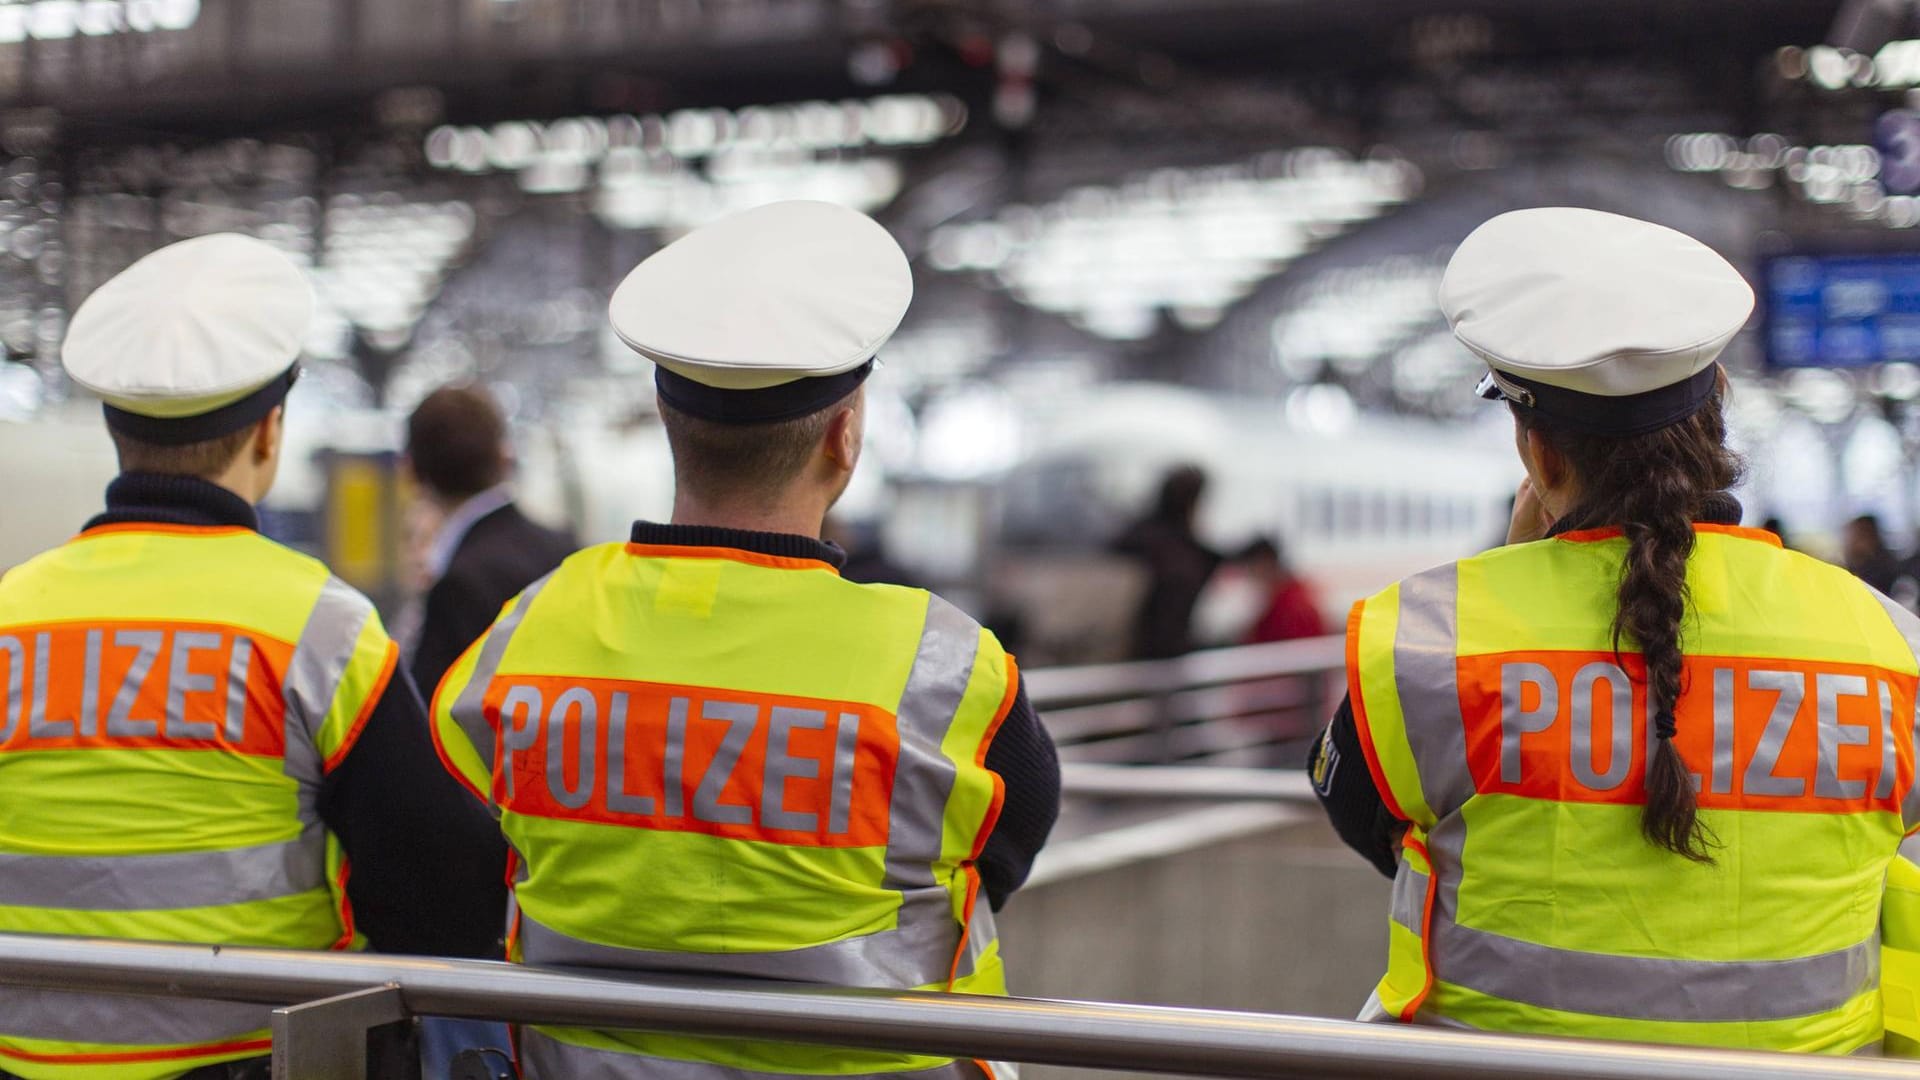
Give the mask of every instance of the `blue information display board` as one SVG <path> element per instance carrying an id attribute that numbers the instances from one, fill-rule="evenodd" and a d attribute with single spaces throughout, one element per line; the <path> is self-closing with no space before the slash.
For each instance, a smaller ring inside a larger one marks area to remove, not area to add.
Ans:
<path id="1" fill-rule="evenodd" d="M 1778 367 L 1859 367 L 1889 361 L 1920 362 L 1920 254 L 1889 255 L 1791 255 L 1771 259 L 1765 267 L 1766 352 L 1769 363 Z"/>

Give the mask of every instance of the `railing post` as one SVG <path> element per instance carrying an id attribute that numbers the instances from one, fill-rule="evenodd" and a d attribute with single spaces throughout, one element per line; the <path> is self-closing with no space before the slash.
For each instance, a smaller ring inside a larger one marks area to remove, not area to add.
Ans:
<path id="1" fill-rule="evenodd" d="M 1172 765 L 1177 759 L 1175 734 L 1177 725 L 1174 707 L 1174 696 L 1178 691 L 1181 659 L 1160 661 L 1156 688 L 1151 698 L 1157 758 L 1161 764 Z"/>
<path id="2" fill-rule="evenodd" d="M 370 1034 L 380 1027 L 408 1022 L 410 1018 L 397 985 L 389 984 L 272 1010 L 272 1080 L 369 1080 Z M 415 1054 L 405 1080 L 418 1077 L 418 1060 Z M 375 1080 L 391 1080 L 385 1069 Z"/>

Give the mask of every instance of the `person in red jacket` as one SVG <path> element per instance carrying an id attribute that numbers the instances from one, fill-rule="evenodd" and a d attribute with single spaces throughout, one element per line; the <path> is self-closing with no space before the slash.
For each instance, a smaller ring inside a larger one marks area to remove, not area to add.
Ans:
<path id="1" fill-rule="evenodd" d="M 1243 637 L 1243 643 L 1252 644 L 1319 636 L 1329 633 L 1314 591 L 1308 583 L 1291 570 L 1277 542 L 1263 538 L 1254 541 L 1242 552 L 1240 561 L 1246 572 L 1261 588 L 1267 598 L 1261 614 Z"/>

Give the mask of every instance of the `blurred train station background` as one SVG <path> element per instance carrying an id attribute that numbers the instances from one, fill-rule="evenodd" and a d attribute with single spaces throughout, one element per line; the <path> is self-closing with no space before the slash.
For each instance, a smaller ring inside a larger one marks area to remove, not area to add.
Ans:
<path id="1" fill-rule="evenodd" d="M 265 507 L 269 534 L 324 558 L 404 626 L 435 522 L 399 468 L 404 417 L 427 392 L 452 380 L 485 384 L 510 414 L 522 505 L 591 544 L 668 513 L 672 482 L 648 369 L 610 333 L 605 304 L 627 269 L 692 226 L 779 198 L 827 199 L 873 214 L 913 258 L 916 300 L 870 385 L 869 451 L 832 527 L 862 573 L 936 588 L 990 624 L 1034 673 L 1035 696 L 1070 761 L 1287 766 L 1337 698 L 1338 630 L 1351 601 L 1411 571 L 1499 543 L 1519 473 L 1507 413 L 1472 396 L 1481 365 L 1447 333 L 1434 294 L 1450 250 L 1480 221 L 1512 207 L 1575 204 L 1647 218 L 1700 237 L 1747 272 L 1762 302 L 1727 354 L 1748 519 L 1919 603 L 1920 462 L 1920 20 L 1910 0 L 93 0 L 4 0 L 0 26 L 0 570 L 66 538 L 95 510 L 114 463 L 96 402 L 64 382 L 57 356 L 69 315 L 102 281 L 163 243 L 218 230 L 258 235 L 311 268 L 324 310 L 288 409 L 289 465 Z M 1270 802 L 1081 797 L 1005 929 L 1016 991 L 1351 1016 L 1383 963 L 1386 885 L 1301 812 Z M 1168 573 L 1194 598 L 1191 622 L 1142 628 L 1141 606 Z M 1127 661 L 1293 636 L 1304 640 L 1140 666 Z"/>

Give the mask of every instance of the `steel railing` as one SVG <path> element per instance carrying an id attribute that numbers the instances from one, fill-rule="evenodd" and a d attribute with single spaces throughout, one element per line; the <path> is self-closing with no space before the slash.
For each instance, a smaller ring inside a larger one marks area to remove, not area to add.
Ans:
<path id="1" fill-rule="evenodd" d="M 1252 801 L 1313 805 L 1316 801 L 1308 777 L 1300 771 L 1222 766 L 1144 766 L 1110 765 L 1068 761 L 1061 764 L 1062 789 L 1066 794 L 1095 798 L 1186 799 Z"/>
<path id="2" fill-rule="evenodd" d="M 1580 1080 L 1684 1080 L 1735 1075 L 1752 1080 L 1831 1080 L 1915 1076 L 1913 1065 L 1866 1059 L 1714 1051 L 1512 1036 L 1288 1016 L 1088 1002 L 848 989 L 651 975 L 613 976 L 481 962 L 9 935 L 0 935 L 0 985 L 83 991 L 197 997 L 271 1005 L 276 1080 L 358 1080 L 365 1075 L 365 1034 L 369 1028 L 422 1014 L 493 1020 L 763 1039 L 988 1060 L 1221 1077 L 1361 1077 L 1414 1080 L 1562 1077 Z"/>
<path id="3" fill-rule="evenodd" d="M 1036 669 L 1025 675 L 1030 700 L 1044 716 L 1065 760 L 1104 764 L 1270 764 L 1278 748 L 1317 732 L 1327 720 L 1339 691 L 1336 675 L 1344 669 L 1344 640 L 1336 636 L 1200 651 L 1172 659 Z"/>

